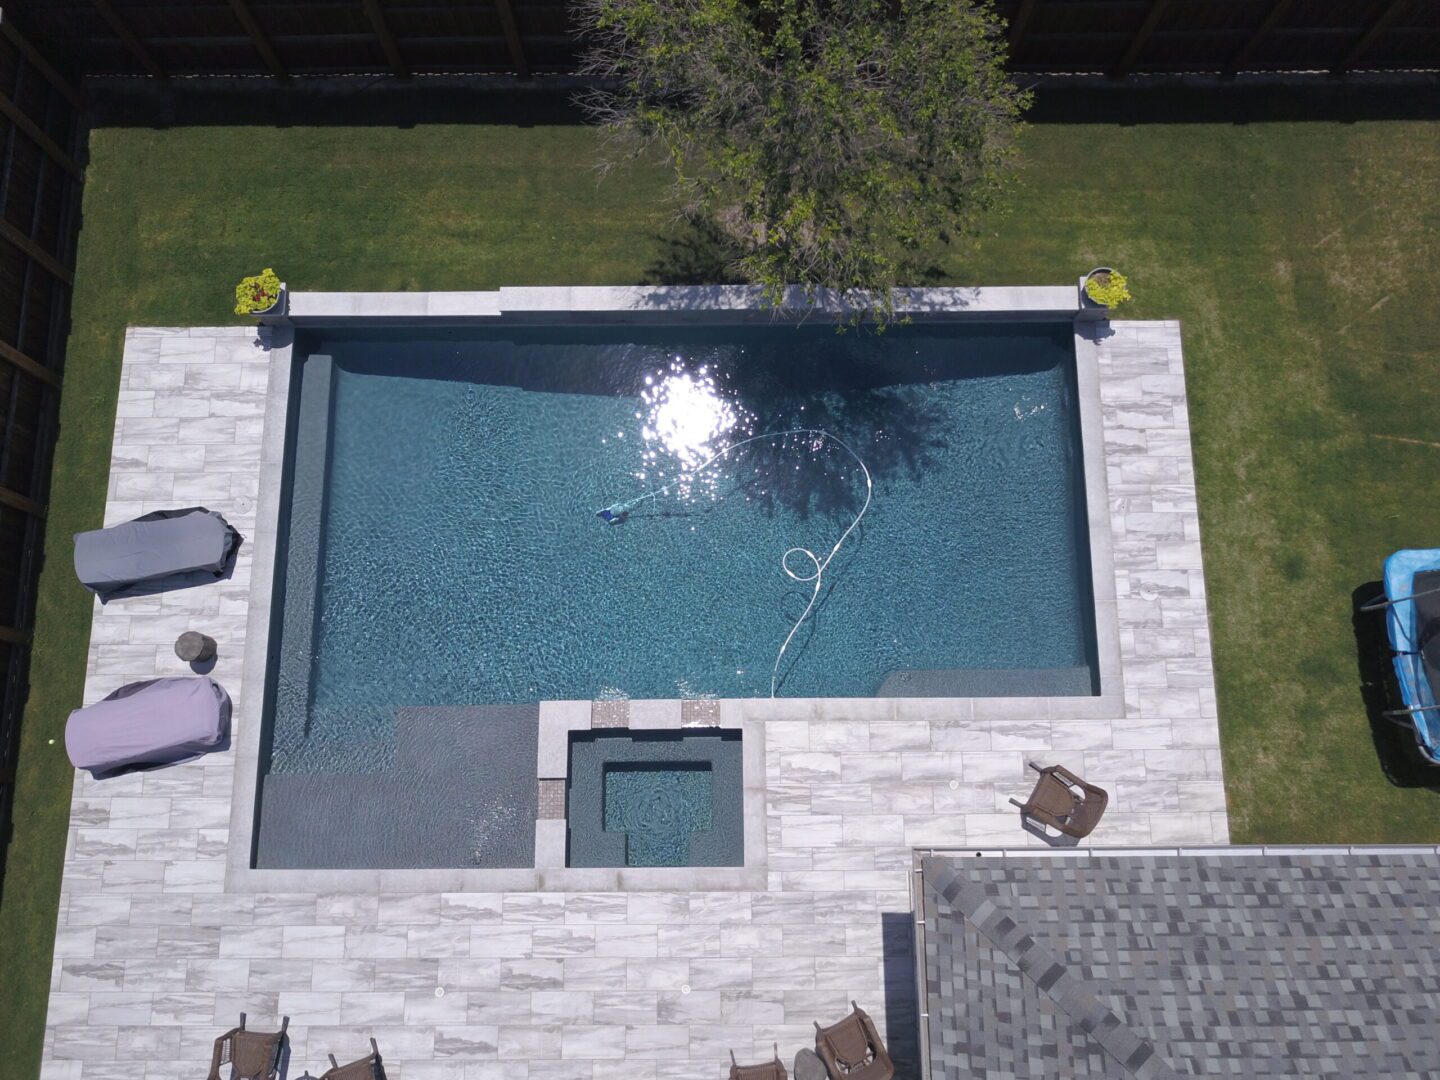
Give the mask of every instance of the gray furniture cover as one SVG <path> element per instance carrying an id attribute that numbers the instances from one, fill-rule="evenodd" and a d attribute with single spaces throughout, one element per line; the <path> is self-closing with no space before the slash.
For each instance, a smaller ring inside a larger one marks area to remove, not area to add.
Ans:
<path id="1" fill-rule="evenodd" d="M 222 577 L 241 536 L 220 514 L 199 506 L 185 509 L 158 511 L 114 527 L 75 534 L 74 566 L 79 580 L 104 601 L 118 597 L 194 585 Z"/>
<path id="2" fill-rule="evenodd" d="M 124 772 L 182 762 L 228 745 L 231 704 L 228 695 L 216 681 L 204 676 L 164 678 L 124 685 L 96 704 L 73 711 L 68 718 L 65 737 L 67 752 L 74 766 L 88 770 L 98 779 Z"/>

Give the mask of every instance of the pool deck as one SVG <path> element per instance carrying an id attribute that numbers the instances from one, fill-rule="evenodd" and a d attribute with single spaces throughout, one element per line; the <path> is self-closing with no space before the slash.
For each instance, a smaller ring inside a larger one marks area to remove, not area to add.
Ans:
<path id="1" fill-rule="evenodd" d="M 775 1041 L 785 1062 L 858 999 L 902 1058 L 914 1049 L 914 963 L 910 954 L 912 849 L 930 847 L 990 850 L 1037 845 L 1007 801 L 1029 793 L 1026 759 L 1062 763 L 1111 791 L 1111 807 L 1091 840 L 1095 845 L 1201 847 L 1229 842 L 1178 322 L 1096 322 L 1089 358 L 1098 377 L 1123 692 L 1105 714 L 1084 717 L 1028 699 L 769 701 L 731 706 L 764 725 L 765 888 L 744 890 L 468 891 L 405 887 L 405 872 L 376 878 L 373 888 L 330 888 L 318 870 L 312 888 L 265 891 L 236 886 L 230 819 L 240 757 L 234 750 L 169 769 L 97 783 L 77 773 L 65 862 L 42 1076 L 50 1080 L 186 1079 L 202 1075 L 213 1039 L 246 1010 L 256 1030 L 290 1015 L 290 1078 L 362 1055 L 376 1037 L 392 1080 L 637 1080 L 725 1076 L 732 1048 L 741 1061 L 766 1059 Z M 253 599 L 268 604 L 269 580 L 251 580 L 255 553 L 273 549 L 274 535 L 256 535 L 262 464 L 278 444 L 265 416 L 271 368 L 267 332 L 244 328 L 138 329 L 127 334 L 105 522 L 112 525 L 155 509 L 202 504 L 223 512 L 246 537 L 232 578 L 212 586 L 95 606 L 85 698 L 89 704 L 125 682 L 188 671 L 171 650 L 178 633 L 198 628 L 221 643 L 214 675 L 235 697 L 238 746 L 262 688 L 243 663 Z"/>

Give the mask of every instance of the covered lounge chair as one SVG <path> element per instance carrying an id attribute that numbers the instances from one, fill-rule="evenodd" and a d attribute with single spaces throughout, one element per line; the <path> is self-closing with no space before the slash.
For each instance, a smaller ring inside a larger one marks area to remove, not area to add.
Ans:
<path id="1" fill-rule="evenodd" d="M 1029 766 L 1039 773 L 1040 777 L 1029 799 L 1021 805 L 1021 815 L 1057 829 L 1066 836 L 1081 839 L 1089 835 L 1098 823 L 1108 804 L 1108 793 L 1103 789 L 1085 781 L 1063 766 L 1053 765 L 1043 768 L 1030 761 Z"/>
<path id="2" fill-rule="evenodd" d="M 774 1059 L 769 1062 L 741 1067 L 737 1063 L 733 1050 L 730 1055 L 732 1063 L 729 1073 L 729 1080 L 788 1080 L 787 1072 L 778 1056 L 778 1043 L 774 1049 Z"/>
<path id="3" fill-rule="evenodd" d="M 158 511 L 119 525 L 74 535 L 74 566 L 79 581 L 105 602 L 118 597 L 158 592 L 207 582 L 223 577 L 240 542 L 240 534 L 219 514 L 198 506 L 186 509 Z"/>
<path id="4" fill-rule="evenodd" d="M 65 743 L 69 758 L 76 767 L 89 770 L 97 780 L 123 773 L 183 762 L 225 747 L 228 743 L 231 702 L 224 688 L 208 677 L 185 676 L 151 680 L 122 686 L 98 703 L 72 712 L 66 722 Z"/>
<path id="5" fill-rule="evenodd" d="M 852 1000 L 852 1013 L 836 1024 L 823 1029 L 816 1021 L 815 1051 L 824 1064 L 832 1080 L 892 1080 L 895 1075 L 894 1065 L 879 1036 L 872 1019 Z"/>
<path id="6" fill-rule="evenodd" d="M 1368 611 L 1385 610 L 1387 634 L 1392 652 L 1392 662 L 1404 707 L 1385 711 L 1386 718 L 1412 730 L 1419 753 L 1429 764 L 1440 765 L 1440 549 L 1398 550 L 1385 561 L 1384 572 L 1385 595 L 1361 609 Z"/>
<path id="7" fill-rule="evenodd" d="M 211 1069 L 207 1080 L 274 1080 L 279 1074 L 282 1053 L 288 1026 L 288 1016 L 282 1018 L 280 1032 L 268 1033 L 246 1031 L 246 1014 L 241 1012 L 239 1025 L 215 1040 Z"/>
<path id="8" fill-rule="evenodd" d="M 332 1067 L 323 1073 L 319 1080 L 385 1080 L 381 1059 L 375 1039 L 371 1037 L 370 1042 L 372 1050 L 370 1054 L 363 1058 L 342 1066 L 338 1062 L 333 1053 L 328 1056 Z"/>

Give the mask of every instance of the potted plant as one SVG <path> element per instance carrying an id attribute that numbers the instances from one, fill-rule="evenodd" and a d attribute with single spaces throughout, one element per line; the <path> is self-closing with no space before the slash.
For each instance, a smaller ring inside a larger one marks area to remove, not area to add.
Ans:
<path id="1" fill-rule="evenodd" d="M 234 310 L 237 315 L 251 315 L 262 316 L 283 314 L 286 287 L 272 268 L 266 268 L 260 274 L 246 277 L 236 286 L 235 293 L 236 302 Z"/>
<path id="2" fill-rule="evenodd" d="M 1081 307 L 1098 314 L 1102 309 L 1107 312 L 1132 299 L 1126 278 L 1113 268 L 1100 267 L 1091 271 L 1081 279 L 1080 288 Z"/>

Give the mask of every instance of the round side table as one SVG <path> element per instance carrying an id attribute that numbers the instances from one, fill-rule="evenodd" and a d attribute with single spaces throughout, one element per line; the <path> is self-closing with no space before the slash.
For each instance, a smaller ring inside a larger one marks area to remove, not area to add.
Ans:
<path id="1" fill-rule="evenodd" d="M 208 661 L 216 656 L 217 645 L 214 639 L 195 631 L 187 631 L 179 636 L 175 644 L 175 653 L 181 660 L 191 663 Z"/>

